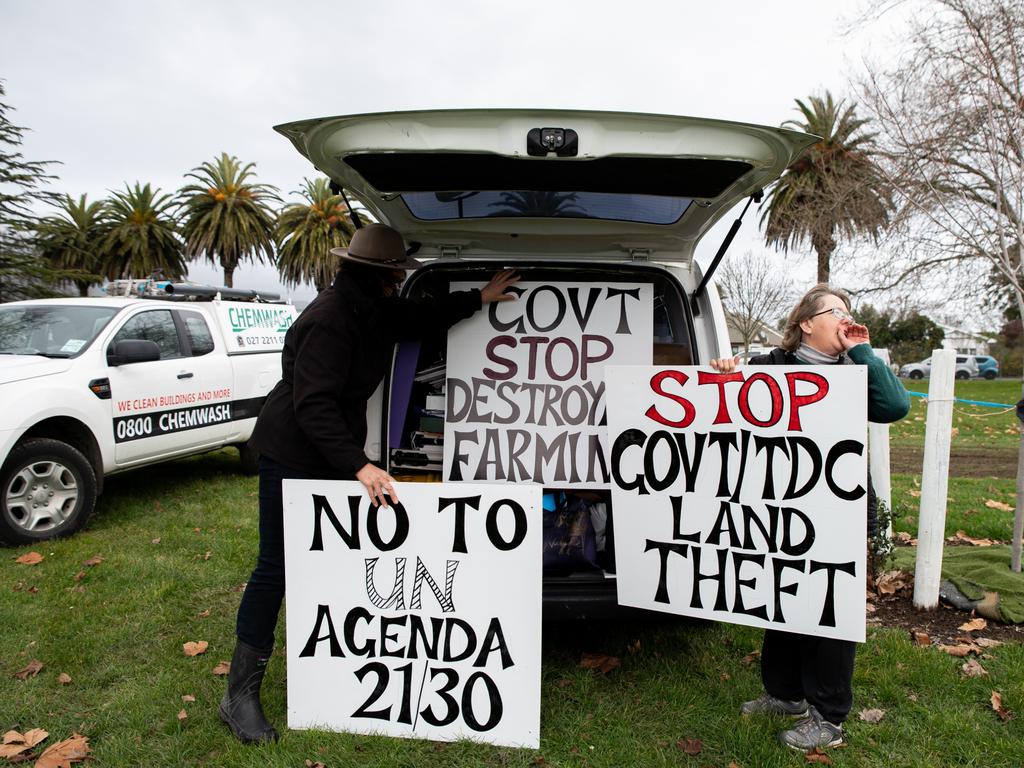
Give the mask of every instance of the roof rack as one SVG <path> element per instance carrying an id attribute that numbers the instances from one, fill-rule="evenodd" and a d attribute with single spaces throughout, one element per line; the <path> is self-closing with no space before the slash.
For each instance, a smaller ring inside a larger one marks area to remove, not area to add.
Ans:
<path id="1" fill-rule="evenodd" d="M 221 286 L 212 286 L 150 278 L 142 279 L 133 279 L 129 278 L 111 281 L 104 287 L 108 296 L 185 301 L 197 301 L 222 300 L 245 301 L 257 303 L 286 303 L 275 293 L 245 289 L 238 289 Z"/>

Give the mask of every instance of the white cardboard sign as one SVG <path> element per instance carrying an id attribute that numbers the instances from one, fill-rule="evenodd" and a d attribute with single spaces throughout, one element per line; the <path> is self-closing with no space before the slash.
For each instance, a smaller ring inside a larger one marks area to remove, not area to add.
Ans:
<path id="1" fill-rule="evenodd" d="M 606 371 L 618 596 L 621 604 L 721 621 L 864 642 L 865 631 L 866 469 L 866 369 L 862 366 L 763 366 L 722 375 L 702 368 L 608 367 Z"/>
<path id="2" fill-rule="evenodd" d="M 364 487 L 355 481 L 284 480 L 284 503 L 289 726 L 449 741 L 465 738 L 504 746 L 539 747 L 541 618 L 541 489 L 537 486 L 516 487 L 472 484 L 396 483 L 400 503 L 387 508 L 372 509 Z"/>
<path id="3" fill-rule="evenodd" d="M 443 477 L 449 481 L 492 482 L 533 482 L 552 487 L 608 488 L 604 369 L 608 365 L 649 365 L 652 360 L 653 332 L 653 287 L 646 283 L 617 283 L 521 282 L 511 290 L 519 294 L 518 301 L 492 303 L 476 315 L 455 325 L 448 334 Z M 468 283 L 451 285 L 452 291 L 478 287 Z"/>

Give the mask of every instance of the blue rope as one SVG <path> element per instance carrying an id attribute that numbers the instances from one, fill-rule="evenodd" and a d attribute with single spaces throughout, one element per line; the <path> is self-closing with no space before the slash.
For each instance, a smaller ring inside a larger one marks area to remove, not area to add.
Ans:
<path id="1" fill-rule="evenodd" d="M 954 398 L 954 401 L 957 402 L 986 407 L 1001 408 L 1007 409 L 1016 407 L 1015 405 L 982 401 Z M 907 390 L 908 394 L 912 396 L 922 397 L 926 398 L 928 394 L 909 390 Z"/>

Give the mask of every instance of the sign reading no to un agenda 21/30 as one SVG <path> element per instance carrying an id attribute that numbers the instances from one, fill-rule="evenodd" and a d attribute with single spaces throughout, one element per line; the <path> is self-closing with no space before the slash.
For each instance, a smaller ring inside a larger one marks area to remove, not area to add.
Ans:
<path id="1" fill-rule="evenodd" d="M 467 738 L 503 746 L 539 747 L 541 618 L 541 487 L 525 485 L 395 483 L 400 502 L 388 508 L 372 508 L 363 485 L 353 481 L 284 480 L 287 622 L 288 726 L 449 741 Z"/>
<path id="2" fill-rule="evenodd" d="M 620 604 L 755 626 L 863 642 L 865 633 L 866 465 L 866 367 L 848 366 L 772 366 L 745 368 L 727 375 L 697 368 L 606 367 L 618 596 Z"/>

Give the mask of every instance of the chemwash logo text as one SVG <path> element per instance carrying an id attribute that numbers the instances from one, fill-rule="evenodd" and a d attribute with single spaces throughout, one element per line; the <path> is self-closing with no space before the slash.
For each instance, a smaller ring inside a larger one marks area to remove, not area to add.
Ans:
<path id="1" fill-rule="evenodd" d="M 290 327 L 294 319 L 290 308 L 267 307 L 230 307 L 228 311 L 228 317 L 231 324 L 232 332 L 238 333 L 253 329 L 272 329 L 278 332 L 284 332 Z"/>

